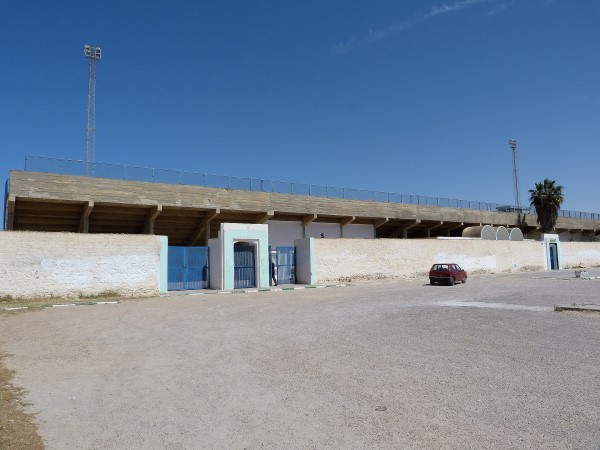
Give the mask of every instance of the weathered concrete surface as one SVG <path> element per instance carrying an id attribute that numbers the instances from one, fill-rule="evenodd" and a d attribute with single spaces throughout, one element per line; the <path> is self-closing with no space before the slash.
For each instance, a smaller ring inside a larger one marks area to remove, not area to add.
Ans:
<path id="1" fill-rule="evenodd" d="M 139 206 L 158 205 L 173 207 L 226 210 L 253 213 L 271 211 L 275 214 L 288 213 L 301 215 L 314 213 L 337 217 L 378 218 L 386 217 L 390 218 L 457 221 L 462 222 L 487 222 L 517 225 L 518 215 L 514 213 L 496 212 L 383 202 L 366 201 L 324 197 L 201 187 L 199 186 L 128 181 L 113 179 L 60 175 L 34 172 L 10 171 L 10 193 L 14 195 L 17 203 L 21 199 L 35 199 L 60 202 L 83 202 L 94 201 L 106 204 Z M 533 225 L 535 219 L 529 219 Z"/>
<path id="2" fill-rule="evenodd" d="M 521 227 L 524 233 L 534 233 L 537 227 L 536 216 L 528 215 L 523 216 L 514 212 L 484 211 L 473 209 L 396 203 L 392 201 L 370 201 L 242 190 L 238 189 L 212 188 L 191 185 L 145 182 L 22 171 L 10 171 L 10 181 L 7 205 L 7 230 L 88 232 L 93 233 L 153 233 L 168 236 L 172 245 L 192 245 L 216 237 L 221 223 L 233 222 L 262 223 L 266 220 L 281 221 L 294 221 L 305 226 L 312 222 L 339 225 L 368 225 L 374 227 L 376 236 L 383 238 L 447 236 L 459 236 L 462 228 L 481 224 Z M 577 231 L 569 237 L 579 239 L 582 233 L 591 235 L 600 231 L 600 220 L 568 219 L 559 217 L 556 226 L 561 231 Z M 343 236 L 351 237 L 351 226 Z"/>
<path id="3" fill-rule="evenodd" d="M 0 296 L 9 295 L 16 297 L 68 297 L 99 294 L 106 291 L 112 291 L 124 295 L 158 295 L 160 286 L 160 240 L 159 236 L 133 235 L 112 235 L 40 232 L 15 232 L 5 231 L 0 233 Z"/>
<path id="4" fill-rule="evenodd" d="M 316 279 L 319 283 L 351 279 L 355 280 L 370 279 L 388 279 L 412 277 L 426 274 L 434 262 L 456 262 L 468 271 L 495 273 L 540 270 L 544 268 L 544 250 L 541 242 L 527 241 L 514 242 L 510 241 L 470 240 L 428 240 L 424 239 L 414 240 L 379 239 L 375 240 L 343 239 L 315 239 L 315 265 Z"/>
<path id="5" fill-rule="evenodd" d="M 563 268 L 588 267 L 596 267 L 600 266 L 600 242 L 567 242 L 561 241 L 560 246 L 560 251 L 561 261 Z"/>
<path id="6" fill-rule="evenodd" d="M 600 323 L 597 314 L 553 313 L 552 306 L 566 299 L 583 304 L 597 297 L 600 281 L 572 281 L 555 277 L 572 277 L 572 272 L 474 276 L 465 286 L 426 286 L 426 280 L 366 283 L 355 287 L 221 296 L 217 295 L 136 301 L 112 305 L 55 309 L 0 318 L 0 349 L 13 354 L 6 363 L 17 372 L 16 383 L 27 388 L 49 449 L 90 448 L 592 448 L 600 444 Z"/>

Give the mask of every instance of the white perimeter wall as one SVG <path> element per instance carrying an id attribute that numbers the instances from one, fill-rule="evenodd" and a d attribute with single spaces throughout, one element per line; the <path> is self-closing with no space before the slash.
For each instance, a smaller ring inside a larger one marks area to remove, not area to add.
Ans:
<path id="1" fill-rule="evenodd" d="M 290 221 L 268 221 L 269 231 L 269 245 L 273 247 L 282 246 L 294 246 L 294 240 L 304 238 L 304 232 L 302 222 Z M 326 238 L 340 238 L 341 234 L 340 223 L 334 223 L 312 222 L 306 226 L 306 237 L 320 238 L 322 232 Z M 375 234 L 373 225 L 367 224 L 347 224 L 343 230 L 344 238 L 350 238 L 373 239 Z"/>
<path id="2" fill-rule="evenodd" d="M 428 239 L 314 239 L 316 283 L 349 279 L 388 279 L 421 276 L 426 276 L 431 265 L 436 262 L 455 262 L 472 273 L 544 270 L 544 248 L 542 242 L 534 241 L 447 240 Z"/>
<path id="3" fill-rule="evenodd" d="M 560 241 L 560 251 L 561 263 L 563 268 L 581 267 L 596 267 L 600 266 L 600 242 L 568 242 Z"/>
<path id="4" fill-rule="evenodd" d="M 92 295 L 110 291 L 123 295 L 158 295 L 160 286 L 160 265 L 161 245 L 160 236 L 144 235 L 91 234 L 44 232 L 23 232 L 1 231 L 0 236 L 0 295 L 10 295 L 14 297 L 75 297 L 81 295 Z"/>

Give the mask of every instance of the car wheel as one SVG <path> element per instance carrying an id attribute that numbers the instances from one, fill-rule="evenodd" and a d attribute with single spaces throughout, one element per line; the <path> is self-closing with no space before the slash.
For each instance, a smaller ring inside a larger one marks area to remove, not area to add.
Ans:
<path id="1" fill-rule="evenodd" d="M 430 279 L 430 285 L 434 285 L 435 283 L 433 279 Z"/>
<path id="2" fill-rule="evenodd" d="M 467 282 L 467 276 L 465 276 L 462 282 L 463 284 Z"/>
<path id="3" fill-rule="evenodd" d="M 453 278 L 451 278 L 449 282 L 450 286 L 454 286 L 455 283 L 455 279 Z"/>

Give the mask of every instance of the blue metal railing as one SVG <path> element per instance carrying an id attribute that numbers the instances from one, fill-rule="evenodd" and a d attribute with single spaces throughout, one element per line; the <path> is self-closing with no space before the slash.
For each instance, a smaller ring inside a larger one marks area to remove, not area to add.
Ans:
<path id="1" fill-rule="evenodd" d="M 518 209 L 513 206 L 486 202 L 385 192 L 339 187 L 317 185 L 243 177 L 237 177 L 179 170 L 161 169 L 116 164 L 98 163 L 88 163 L 87 170 L 85 161 L 35 156 L 25 156 L 25 171 L 44 172 L 59 174 L 84 176 L 87 174 L 94 177 L 174 184 L 181 184 L 220 188 L 335 198 L 445 207 L 504 212 L 508 211 L 512 212 L 519 211 L 525 214 L 535 214 L 534 210 L 527 208 Z M 600 214 L 563 210 L 558 210 L 559 217 L 582 219 L 600 220 Z"/>

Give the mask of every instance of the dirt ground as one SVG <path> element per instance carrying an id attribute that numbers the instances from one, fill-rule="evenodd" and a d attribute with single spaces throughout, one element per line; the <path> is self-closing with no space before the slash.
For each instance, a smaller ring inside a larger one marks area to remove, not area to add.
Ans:
<path id="1" fill-rule="evenodd" d="M 574 279 L 573 271 L 471 277 L 465 285 L 429 287 L 425 280 L 361 283 L 349 287 L 232 295 L 188 295 L 124 302 L 119 304 L 54 308 L 0 317 L 0 350 L 9 354 L 4 364 L 17 373 L 13 383 L 26 389 L 31 412 L 36 412 L 40 432 L 49 449 L 268 448 L 596 448 L 600 447 L 600 313 L 555 313 L 552 307 L 559 303 L 600 303 L 600 280 Z"/>

